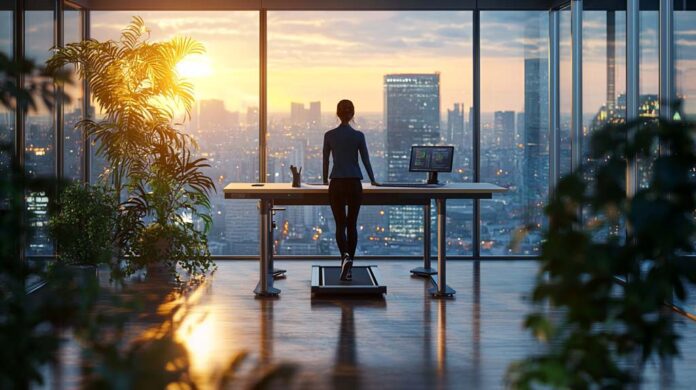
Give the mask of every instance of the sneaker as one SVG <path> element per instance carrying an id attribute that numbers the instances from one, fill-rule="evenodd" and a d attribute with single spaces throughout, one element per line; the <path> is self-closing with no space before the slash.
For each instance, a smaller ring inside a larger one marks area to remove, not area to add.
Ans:
<path id="1" fill-rule="evenodd" d="M 341 267 L 341 269 L 340 280 L 345 281 L 351 281 L 352 279 L 352 265 L 353 261 L 350 259 L 349 255 L 345 254 L 342 260 Z"/>

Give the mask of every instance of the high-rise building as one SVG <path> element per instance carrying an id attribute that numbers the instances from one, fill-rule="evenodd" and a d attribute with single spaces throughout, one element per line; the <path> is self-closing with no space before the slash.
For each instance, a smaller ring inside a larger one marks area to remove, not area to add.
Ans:
<path id="1" fill-rule="evenodd" d="M 291 123 L 295 125 L 304 124 L 307 119 L 306 111 L 303 103 L 291 102 Z"/>
<path id="2" fill-rule="evenodd" d="M 425 145 L 438 143 L 440 135 L 440 76 L 438 72 L 433 74 L 389 74 L 384 76 L 384 99 L 387 148 L 387 176 L 390 181 L 405 181 L 409 179 L 408 169 L 411 145 Z M 391 234 L 401 239 L 413 239 L 421 236 L 422 220 L 422 209 L 415 207 L 400 207 L 391 209 L 389 215 L 389 228 Z"/>
<path id="3" fill-rule="evenodd" d="M 201 129 L 205 129 L 220 128 L 230 126 L 231 113 L 226 110 L 224 102 L 218 99 L 211 99 L 209 100 L 201 100 L 199 112 L 198 124 Z"/>
<path id="4" fill-rule="evenodd" d="M 548 66 L 546 58 L 526 58 L 524 67 L 525 77 L 524 83 L 525 87 L 525 96 L 524 109 L 525 113 L 524 136 L 523 142 L 524 146 L 523 191 L 522 195 L 529 211 L 527 215 L 541 218 L 541 213 L 532 210 L 539 201 L 546 196 L 545 185 L 547 178 L 543 173 L 544 160 L 548 155 L 547 141 L 548 135 Z M 537 221 L 528 220 L 527 222 L 532 223 Z"/>
<path id="5" fill-rule="evenodd" d="M 515 111 L 496 111 L 494 114 L 494 126 L 493 130 L 494 134 L 494 146 L 505 149 L 513 149 L 515 142 Z"/>
<path id="6" fill-rule="evenodd" d="M 307 119 L 310 126 L 315 127 L 319 127 L 321 124 L 321 102 L 318 101 L 314 102 L 310 102 L 309 106 L 308 117 Z"/>
<path id="7" fill-rule="evenodd" d="M 259 112 L 258 107 L 249 107 L 247 108 L 246 117 L 246 126 L 258 127 L 259 123 Z"/>
<path id="8" fill-rule="evenodd" d="M 464 115 L 464 107 L 463 103 L 455 103 L 452 109 L 448 109 L 447 122 L 446 142 L 453 145 L 458 149 L 463 147 L 465 130 Z"/>
<path id="9" fill-rule="evenodd" d="M 291 112 L 290 119 L 292 125 L 306 126 L 310 128 L 315 128 L 321 125 L 321 103 L 318 101 L 308 103 L 310 104 L 308 110 L 303 103 L 291 102 Z"/>

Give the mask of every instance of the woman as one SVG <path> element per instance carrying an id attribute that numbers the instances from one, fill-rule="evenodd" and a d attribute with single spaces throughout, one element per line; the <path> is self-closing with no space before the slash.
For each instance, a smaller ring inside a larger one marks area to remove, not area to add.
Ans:
<path id="1" fill-rule="evenodd" d="M 333 166 L 330 177 L 329 192 L 330 203 L 336 226 L 336 241 L 342 258 L 340 279 L 346 281 L 352 279 L 352 265 L 357 245 L 357 222 L 359 211 L 362 201 L 362 175 L 358 161 L 358 152 L 373 186 L 376 182 L 370 162 L 364 134 L 352 128 L 350 124 L 354 116 L 354 104 L 349 100 L 341 100 L 337 106 L 337 115 L 341 122 L 340 126 L 325 133 L 323 149 L 323 183 L 328 185 L 329 155 L 333 155 Z"/>

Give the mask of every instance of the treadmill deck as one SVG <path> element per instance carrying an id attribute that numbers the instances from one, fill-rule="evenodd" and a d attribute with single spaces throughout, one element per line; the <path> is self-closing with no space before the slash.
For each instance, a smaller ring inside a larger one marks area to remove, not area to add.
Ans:
<path id="1" fill-rule="evenodd" d="M 381 282 L 381 275 L 376 265 L 360 266 L 354 266 L 352 270 L 352 281 L 340 281 L 340 266 L 324 266 L 314 265 L 312 268 L 312 277 L 311 292 L 315 294 L 334 294 L 338 295 L 351 294 L 355 295 L 362 294 L 385 294 L 388 288 Z"/>

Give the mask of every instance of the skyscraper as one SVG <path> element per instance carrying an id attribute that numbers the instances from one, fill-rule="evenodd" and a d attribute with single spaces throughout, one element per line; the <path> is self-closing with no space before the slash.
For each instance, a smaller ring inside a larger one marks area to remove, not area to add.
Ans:
<path id="1" fill-rule="evenodd" d="M 440 135 L 440 76 L 438 72 L 433 74 L 389 74 L 384 76 L 384 99 L 387 147 L 387 176 L 390 181 L 405 181 L 409 179 L 408 169 L 411 145 L 425 145 L 438 143 Z M 391 209 L 389 215 L 389 223 L 390 233 L 402 239 L 412 239 L 420 236 L 420 232 L 422 225 L 422 210 L 417 207 L 400 207 Z"/>
<path id="2" fill-rule="evenodd" d="M 304 103 L 291 102 L 291 122 L 293 125 L 306 126 L 310 128 L 317 128 L 321 123 L 321 101 L 309 102 L 309 109 L 305 108 Z"/>
<path id="3" fill-rule="evenodd" d="M 540 213 L 531 210 L 536 201 L 546 196 L 544 186 L 547 179 L 542 173 L 545 156 L 548 156 L 547 142 L 548 138 L 548 67 L 546 58 L 525 58 L 525 92 L 525 101 L 524 105 L 525 111 L 524 138 L 524 157 L 523 198 L 527 205 L 528 214 L 541 218 Z M 528 219 L 528 223 L 534 222 Z"/>
<path id="4" fill-rule="evenodd" d="M 458 149 L 463 147 L 463 140 L 465 131 L 464 128 L 464 107 L 462 103 L 454 103 L 453 109 L 448 109 L 447 124 L 446 142 L 453 145 Z"/>
<path id="5" fill-rule="evenodd" d="M 495 146 L 504 149 L 513 149 L 515 142 L 515 111 L 496 111 L 494 114 L 494 130 Z"/>

